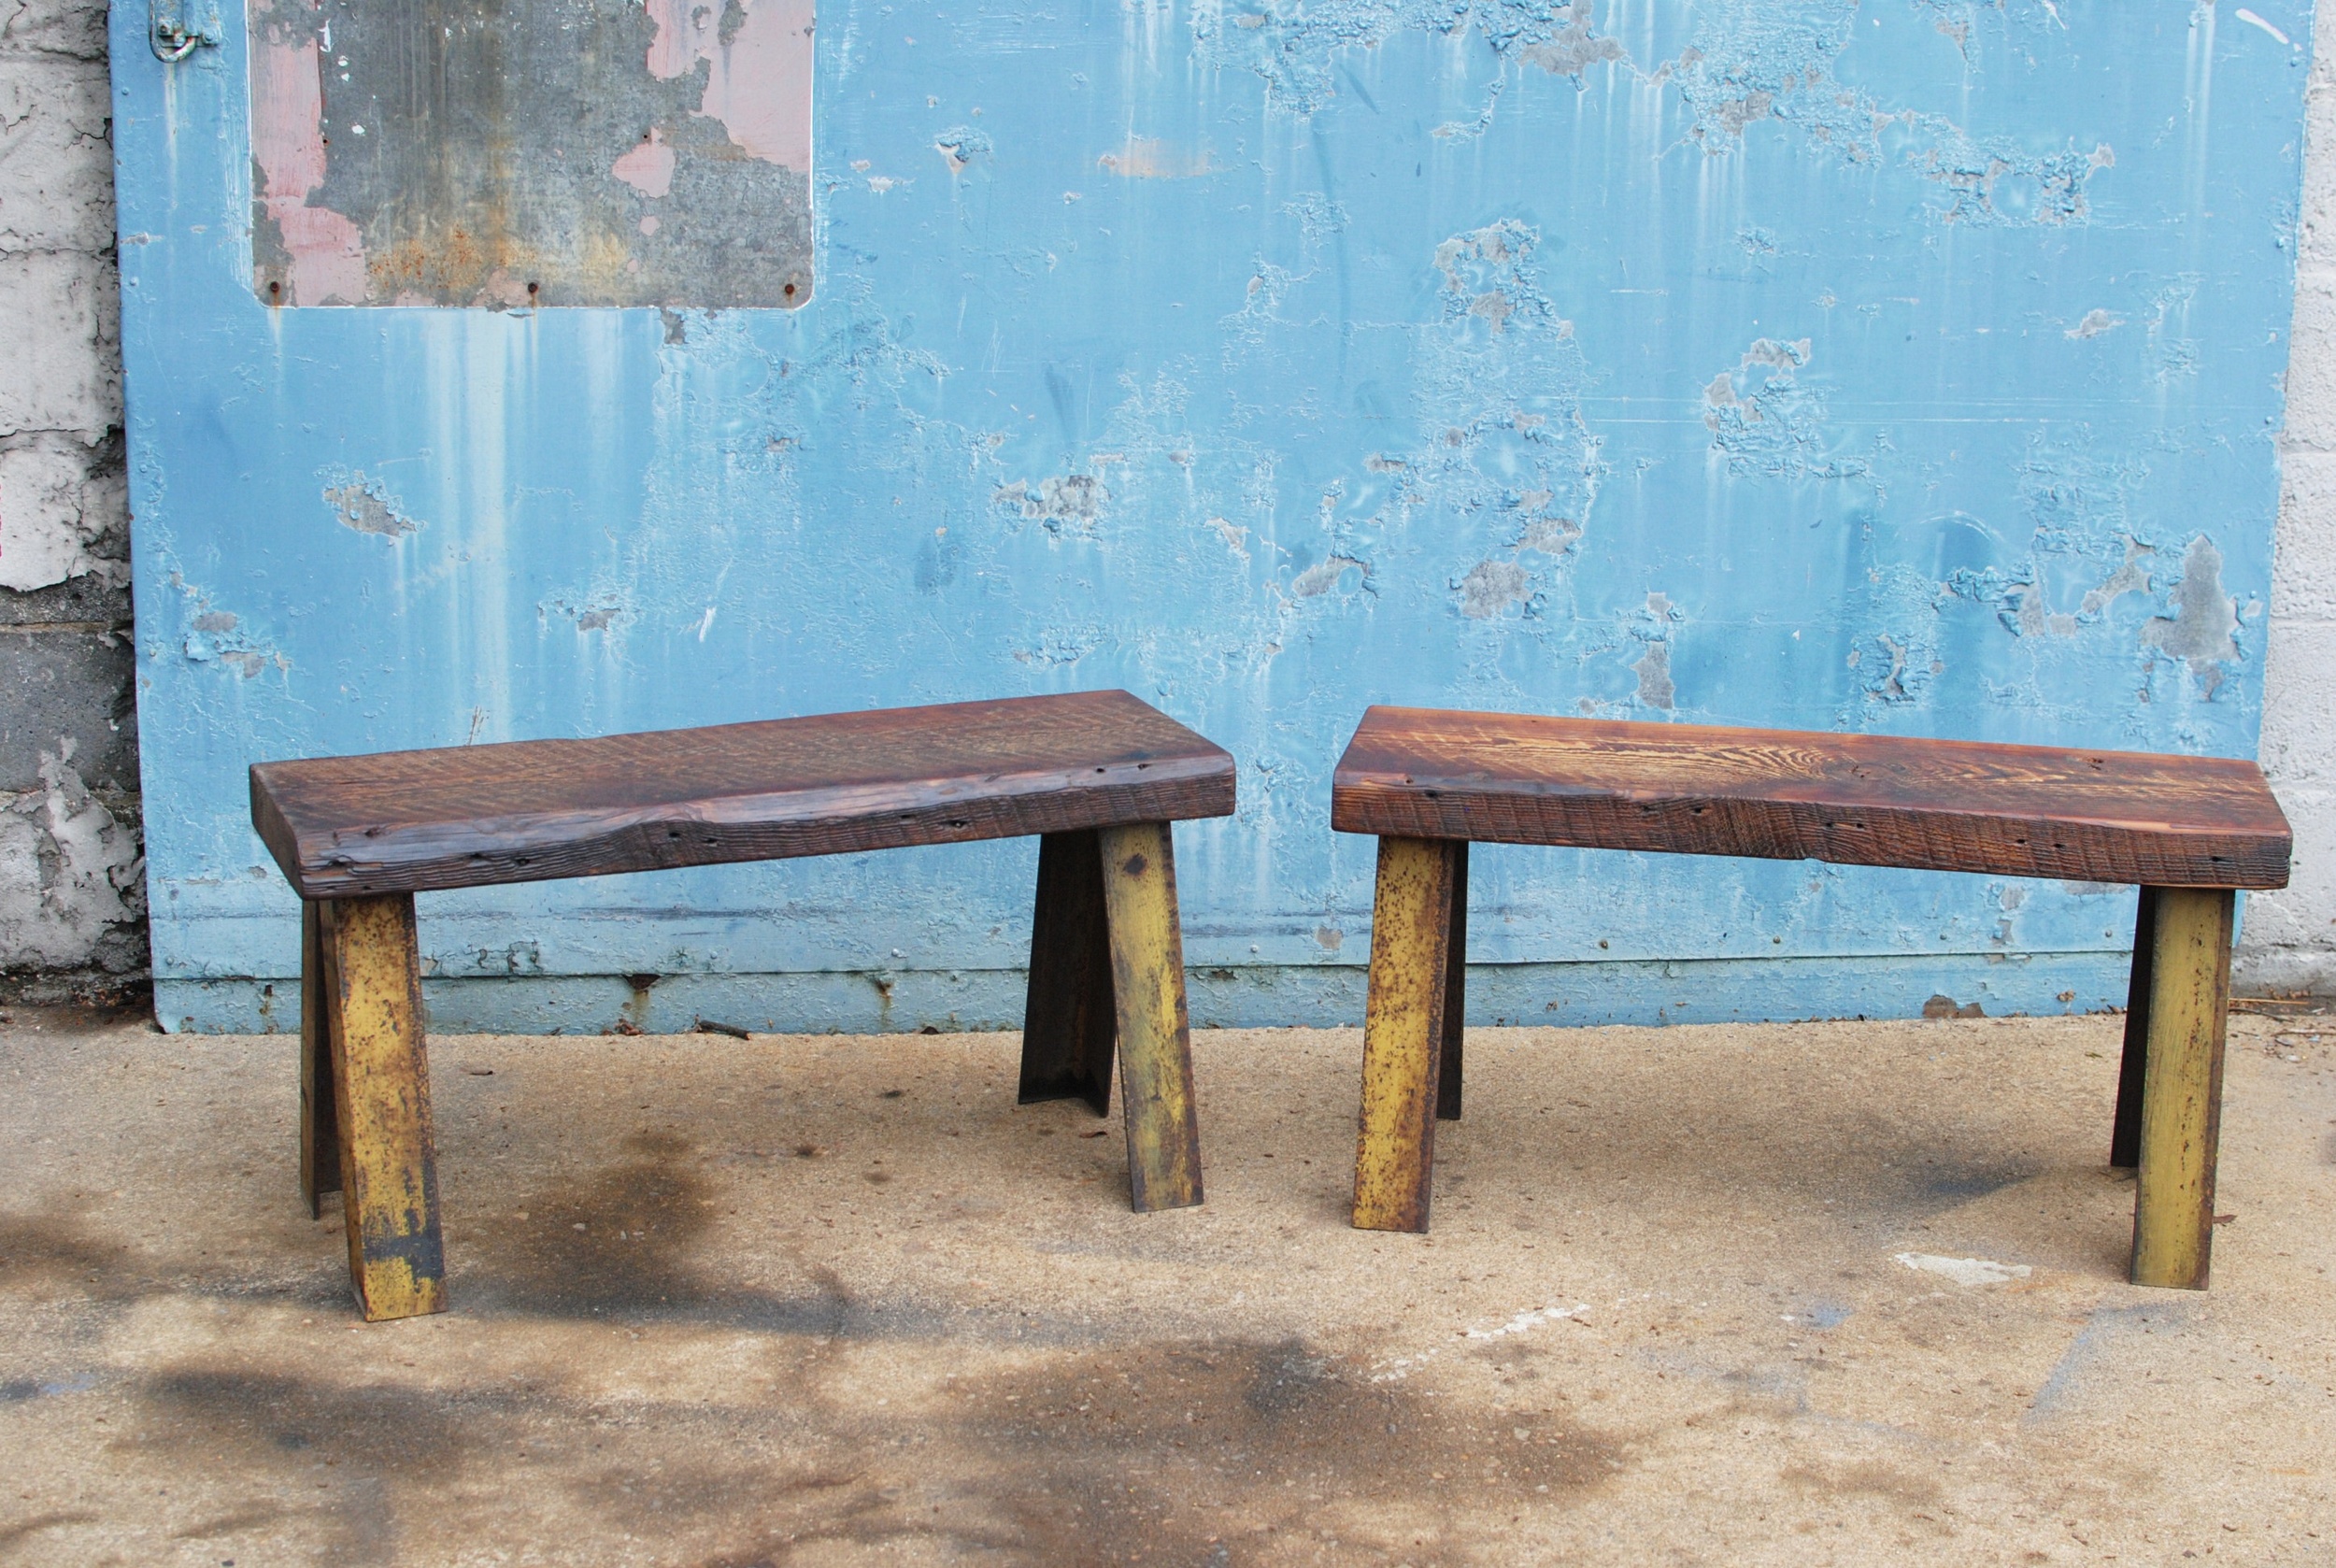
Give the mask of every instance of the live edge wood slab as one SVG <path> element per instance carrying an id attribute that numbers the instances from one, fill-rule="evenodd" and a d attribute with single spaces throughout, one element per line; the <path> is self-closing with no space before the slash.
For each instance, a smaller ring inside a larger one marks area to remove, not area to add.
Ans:
<path id="1" fill-rule="evenodd" d="M 301 1187 L 314 1215 L 330 1190 L 344 1194 L 353 1288 L 369 1320 L 439 1311 L 447 1304 L 412 901 L 415 891 L 1034 834 L 1042 836 L 1019 1099 L 1080 1098 L 1103 1115 L 1118 1057 L 1135 1210 L 1198 1205 L 1202 1190 L 1171 822 L 1232 812 L 1236 773 L 1230 754 L 1125 691 L 1098 691 L 782 720 L 691 730 L 257 763 L 250 771 L 253 824 L 304 904 Z"/>
<path id="2" fill-rule="evenodd" d="M 1434 1120 L 1460 1115 L 1467 846 L 1472 841 L 1787 859 L 2137 884 L 2141 897 L 2110 1162 L 2137 1171 L 2132 1276 L 2137 1284 L 2204 1288 L 2209 1276 L 2216 1141 L 2234 891 L 2286 885 L 2291 831 L 2257 765 L 2244 760 L 1375 706 L 1369 709 L 1333 775 L 1332 827 L 1380 835 L 1354 1218 L 1361 1228 L 1424 1232 L 1429 1222 Z"/>

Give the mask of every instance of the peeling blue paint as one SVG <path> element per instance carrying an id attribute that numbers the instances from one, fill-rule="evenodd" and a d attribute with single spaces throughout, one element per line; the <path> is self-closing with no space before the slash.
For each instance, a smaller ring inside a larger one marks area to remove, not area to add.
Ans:
<path id="1" fill-rule="evenodd" d="M 1254 1023 L 1359 1016 L 1373 851 L 1328 831 L 1328 771 L 1362 706 L 1380 701 L 2248 755 L 2257 726 L 2276 478 L 2305 76 L 2308 7 L 2266 0 L 2243 27 L 2215 9 L 2039 0 L 1707 0 L 1694 5 L 1134 0 L 1113 11 L 832 5 L 817 29 L 816 296 L 794 310 L 268 310 L 252 294 L 242 40 L 116 84 L 123 249 L 150 877 L 164 1014 L 206 1027 L 248 1015 L 247 987 L 293 973 L 292 903 L 245 827 L 243 766 L 253 758 L 583 733 L 1122 684 L 1233 748 L 1244 776 L 1239 817 L 1178 832 L 1197 1015 Z M 2055 883 L 1492 848 L 1474 859 L 1472 951 L 1499 1006 L 1574 1019 L 1918 1013 L 1934 994 L 1999 1009 L 2101 1005 L 2129 931 L 2131 895 Z M 421 929 L 443 1024 L 501 1018 L 487 975 L 538 1028 L 612 1022 L 636 972 L 673 975 L 647 1002 L 791 1026 L 1011 1020 L 1035 852 L 1004 844 L 428 897 Z M 124 0 L 115 23 L 131 60 L 145 11 Z"/>

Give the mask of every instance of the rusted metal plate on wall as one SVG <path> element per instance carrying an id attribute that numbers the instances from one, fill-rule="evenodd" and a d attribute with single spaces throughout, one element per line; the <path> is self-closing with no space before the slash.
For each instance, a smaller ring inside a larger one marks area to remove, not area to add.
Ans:
<path id="1" fill-rule="evenodd" d="M 253 288 L 268 305 L 527 306 L 794 306 L 808 299 L 812 282 L 810 191 L 813 0 L 249 0 Z"/>

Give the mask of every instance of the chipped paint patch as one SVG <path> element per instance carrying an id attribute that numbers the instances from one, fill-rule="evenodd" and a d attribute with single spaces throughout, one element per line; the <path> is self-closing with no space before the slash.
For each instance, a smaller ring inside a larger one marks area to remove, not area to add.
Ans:
<path id="1" fill-rule="evenodd" d="M 361 470 L 338 485 L 327 486 L 321 496 L 342 525 L 352 530 L 395 539 L 416 533 L 420 524 L 399 509 L 383 481 L 368 478 Z"/>
<path id="2" fill-rule="evenodd" d="M 247 681 L 269 670 L 282 674 L 291 671 L 292 663 L 282 651 L 235 612 L 216 608 L 210 595 L 186 583 L 176 572 L 168 579 L 185 616 L 177 650 L 190 665 L 229 670 Z"/>
<path id="3" fill-rule="evenodd" d="M 1367 584 L 1370 568 L 1366 563 L 1351 556 L 1334 554 L 1325 560 L 1307 567 L 1294 576 L 1289 589 L 1293 596 L 1302 598 L 1320 596 L 1335 590 L 1350 571 Z"/>
<path id="4" fill-rule="evenodd" d="M 933 139 L 933 148 L 942 157 L 953 176 L 962 174 L 976 160 L 990 153 L 992 150 L 990 138 L 985 134 L 970 126 L 959 126 L 946 130 Z"/>
<path id="5" fill-rule="evenodd" d="M 662 128 L 652 127 L 645 134 L 641 143 L 617 159 L 611 166 L 612 175 L 646 197 L 658 200 L 669 194 L 678 156 L 665 140 Z M 655 214 L 642 217 L 643 234 L 653 235 L 662 221 Z"/>
<path id="6" fill-rule="evenodd" d="M 2169 592 L 2174 614 L 2152 618 L 2141 631 L 2142 647 L 2187 663 L 2204 692 L 2210 699 L 2224 679 L 2224 664 L 2236 657 L 2239 624 L 2235 600 L 2222 586 L 2223 555 L 2208 535 L 2201 535 L 2191 542 L 2185 554 L 2183 575 Z"/>
<path id="7" fill-rule="evenodd" d="M 316 38 L 263 37 L 255 32 L 252 52 L 251 139 L 255 171 L 255 291 L 267 302 L 290 306 L 360 304 L 368 296 L 366 261 L 360 229 L 347 216 L 309 198 L 325 181 L 327 170 L 319 44 Z"/>
<path id="8" fill-rule="evenodd" d="M 1087 532 L 1102 517 L 1110 499 L 1110 492 L 1098 478 L 1081 473 L 1048 477 L 1033 486 L 1020 479 L 999 487 L 992 492 L 992 505 L 1011 510 L 1026 520 L 1040 521 L 1052 532 Z"/>
<path id="9" fill-rule="evenodd" d="M 1712 435 L 1712 449 L 1724 457 L 1731 475 L 1794 481 L 1866 479 L 1872 472 L 1868 460 L 1838 451 L 1827 429 L 1828 401 L 1819 388 L 1803 384 L 1798 374 L 1811 363 L 1814 350 L 1809 337 L 1787 342 L 1762 336 L 1749 344 L 1733 371 L 1722 371 L 1702 389 L 1703 422 Z"/>
<path id="10" fill-rule="evenodd" d="M 630 607 L 614 589 L 603 588 L 577 596 L 561 595 L 546 600 L 537 606 L 538 620 L 548 623 L 555 618 L 569 622 L 579 636 L 593 633 L 615 634 L 633 617 Z"/>
<path id="11" fill-rule="evenodd" d="M 1462 615 L 1474 620 L 1488 620 L 1525 604 L 1531 592 L 1531 580 L 1526 571 L 1513 561 L 1487 560 L 1474 564 L 1458 585 Z"/>
<path id="12" fill-rule="evenodd" d="M 1636 700 L 1645 706 L 1666 711 L 1674 709 L 1675 698 L 1671 663 L 1671 626 L 1680 617 L 1665 593 L 1651 591 L 1646 596 L 1644 616 L 1645 623 L 1633 631 L 1644 642 L 1643 653 L 1631 666 L 1637 678 Z"/>
<path id="13" fill-rule="evenodd" d="M 1618 41 L 1595 32 L 1595 6 L 1588 0 L 1555 7 L 1528 0 L 1403 0 L 1391 4 L 1357 4 L 1274 7 L 1264 12 L 1229 13 L 1216 6 L 1196 7 L 1192 25 L 1197 57 L 1211 68 L 1246 68 L 1264 80 L 1270 105 L 1300 115 L 1318 112 L 1339 95 L 1341 52 L 1379 47 L 1401 31 L 1416 31 L 1448 36 L 1473 33 L 1505 59 L 1518 61 L 1553 74 L 1579 78 L 1594 63 L 1630 64 Z M 1344 80 L 1346 92 L 1360 95 L 1351 75 Z"/>
<path id="14" fill-rule="evenodd" d="M 719 8 L 697 0 L 641 0 L 657 31 L 645 54 L 648 74 L 662 81 L 681 78 L 705 64 L 705 88 L 696 112 L 720 123 L 731 143 L 753 158 L 804 174 L 810 172 L 811 123 L 812 7 L 808 0 L 730 0 Z"/>
<path id="15" fill-rule="evenodd" d="M 1127 178 L 1178 179 L 1200 178 L 1218 171 L 1207 149 L 1180 149 L 1161 139 L 1130 135 L 1119 149 L 1100 155 L 1097 165 L 1117 176 Z"/>

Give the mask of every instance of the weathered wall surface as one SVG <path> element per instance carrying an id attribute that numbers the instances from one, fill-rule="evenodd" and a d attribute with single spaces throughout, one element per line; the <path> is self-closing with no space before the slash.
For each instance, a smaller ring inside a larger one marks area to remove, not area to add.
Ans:
<path id="1" fill-rule="evenodd" d="M 818 23 L 818 292 L 796 311 L 269 309 L 253 296 L 245 42 L 117 75 L 131 399 L 158 981 L 172 1023 L 254 1022 L 295 957 L 290 900 L 243 824 L 242 766 L 254 756 L 483 740 L 1077 686 L 1126 685 L 1231 746 L 1245 770 L 1241 818 L 1180 836 L 1200 1015 L 1293 1020 L 1354 1010 L 1371 847 L 1327 832 L 1327 770 L 1357 712 L 1374 699 L 2245 754 L 2260 720 L 2309 8 L 2144 10 L 2057 0 L 1536 7 L 1480 5 L 1129 7 L 1093 17 L 833 5 Z M 1517 851 L 1483 857 L 1472 925 L 1488 1014 L 1572 1019 L 1916 1010 L 1934 994 L 2029 1010 L 2118 1002 L 2131 896 L 2108 888 Z M 579 1025 L 635 972 L 668 976 L 641 1006 L 805 1026 L 1010 1018 L 1028 916 L 1029 846 L 543 886 L 427 901 L 423 938 L 444 1017 Z"/>
<path id="2" fill-rule="evenodd" d="M 2281 446 L 2284 480 L 2272 589 L 2261 761 L 2295 828 L 2297 848 L 2290 889 L 2249 897 L 2234 976 L 2243 991 L 2336 992 L 2336 7 L 2319 11 L 2309 107 L 2309 135 L 2285 431 Z"/>
<path id="3" fill-rule="evenodd" d="M 132 655 L 105 7 L 93 0 L 8 0 L 0 6 L 0 965 L 13 990 L 40 993 L 114 984 L 144 974 L 146 950 Z"/>

